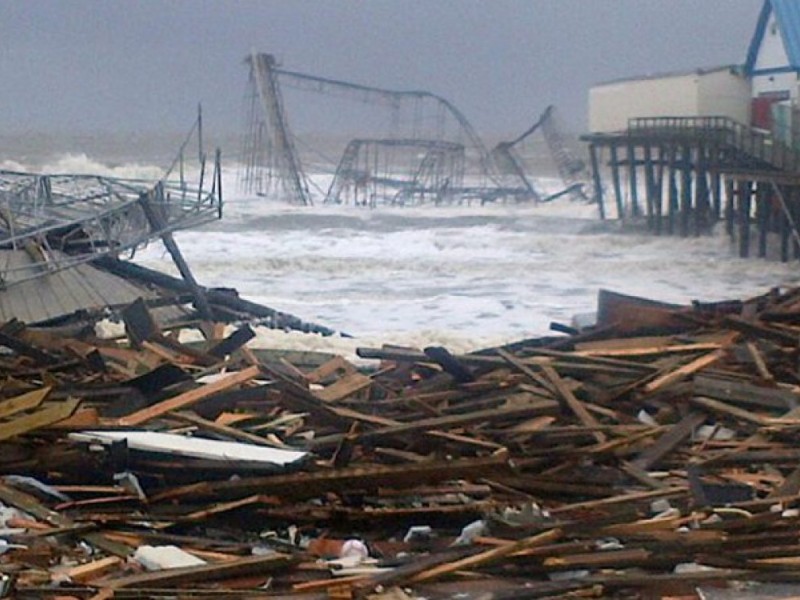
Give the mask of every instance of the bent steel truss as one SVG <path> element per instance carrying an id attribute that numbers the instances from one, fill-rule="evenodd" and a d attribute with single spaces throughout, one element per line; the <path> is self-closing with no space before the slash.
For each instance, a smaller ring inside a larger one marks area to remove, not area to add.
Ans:
<path id="1" fill-rule="evenodd" d="M 124 251 L 132 251 L 156 237 L 161 237 L 175 230 L 193 227 L 220 217 L 222 208 L 220 155 L 217 151 L 210 178 L 206 175 L 205 158 L 201 151 L 198 183 L 191 185 L 183 178 L 183 157 L 184 145 L 173 166 L 181 165 L 179 180 L 170 179 L 173 168 L 157 183 L 92 175 L 52 174 L 37 174 L 0 170 L 0 250 L 24 250 L 32 260 L 23 263 L 0 260 L 0 289 L 94 260 L 101 255 L 118 255 Z"/>

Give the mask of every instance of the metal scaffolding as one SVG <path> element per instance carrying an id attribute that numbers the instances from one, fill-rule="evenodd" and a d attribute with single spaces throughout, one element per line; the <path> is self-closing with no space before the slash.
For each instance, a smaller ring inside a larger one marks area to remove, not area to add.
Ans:
<path id="1" fill-rule="evenodd" d="M 221 169 L 219 150 L 215 156 L 210 177 L 206 170 L 206 158 L 202 151 L 202 120 L 199 116 L 171 167 L 160 181 L 155 182 L 90 175 L 58 174 L 37 174 L 0 170 L 0 250 L 25 251 L 30 259 L 21 264 L 2 258 L 13 253 L 0 253 L 0 290 L 91 261 L 103 255 L 117 256 L 126 251 L 132 251 L 155 238 L 161 238 L 173 255 L 171 233 L 176 230 L 195 226 L 220 217 L 222 208 Z M 200 149 L 199 181 L 190 186 L 185 177 L 185 154 L 189 144 L 196 139 Z"/>

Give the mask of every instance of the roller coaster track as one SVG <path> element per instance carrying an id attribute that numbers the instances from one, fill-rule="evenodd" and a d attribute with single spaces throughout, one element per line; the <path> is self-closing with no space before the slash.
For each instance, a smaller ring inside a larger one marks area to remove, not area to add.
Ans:
<path id="1" fill-rule="evenodd" d="M 436 94 L 421 90 L 399 91 L 291 71 L 279 67 L 272 55 L 252 53 L 245 61 L 250 64 L 251 105 L 249 136 L 245 141 L 245 173 L 242 181 L 251 192 L 265 177 L 272 185 L 277 181 L 291 201 L 306 205 L 313 203 L 308 187 L 310 182 L 298 153 L 283 102 L 282 89 L 292 89 L 354 100 L 391 109 L 393 133 L 386 137 L 371 135 L 358 137 L 362 142 L 346 146 L 337 167 L 333 182 L 325 195 L 325 202 L 339 202 L 342 190 L 355 185 L 353 168 L 358 160 L 358 153 L 369 139 L 371 146 L 389 148 L 394 140 L 406 146 L 412 141 L 420 144 L 420 152 L 426 154 L 425 143 L 457 144 L 470 153 L 470 165 L 477 166 L 469 187 L 447 187 L 452 198 L 458 197 L 458 189 L 465 190 L 466 197 L 492 201 L 501 198 L 512 198 L 516 201 L 539 198 L 523 173 L 501 173 L 483 142 L 472 125 L 462 112 L 448 100 Z M 427 164 L 405 165 L 408 172 L 397 178 L 397 165 L 384 166 L 386 173 L 369 173 L 372 181 L 396 179 L 406 187 L 428 167 L 446 164 L 427 156 Z M 464 176 L 449 176 L 448 186 Z M 401 134 L 400 118 L 405 127 L 412 126 Z"/>

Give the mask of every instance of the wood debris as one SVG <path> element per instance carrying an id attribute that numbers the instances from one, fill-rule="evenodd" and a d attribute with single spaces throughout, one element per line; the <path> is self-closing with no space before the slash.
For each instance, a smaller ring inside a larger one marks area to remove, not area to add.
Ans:
<path id="1" fill-rule="evenodd" d="M 218 324 L 197 325 L 217 333 L 191 346 L 161 331 L 142 302 L 125 309 L 127 336 L 102 340 L 87 331 L 65 337 L 17 323 L 0 328 L 0 597 L 29 598 L 443 598 L 478 589 L 483 599 L 582 597 L 697 597 L 698 586 L 765 581 L 796 581 L 800 537 L 800 288 L 739 301 L 679 307 L 603 292 L 597 326 L 571 334 L 538 338 L 458 356 L 442 348 L 360 348 L 359 355 L 381 363 L 359 368 L 337 355 L 310 366 L 247 347 L 253 331 L 242 327 L 225 339 Z M 136 558 L 146 551 L 183 560 L 154 567 Z"/>

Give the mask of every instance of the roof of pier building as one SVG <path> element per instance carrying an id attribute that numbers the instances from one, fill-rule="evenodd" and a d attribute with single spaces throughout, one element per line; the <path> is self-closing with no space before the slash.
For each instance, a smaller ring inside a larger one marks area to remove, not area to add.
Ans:
<path id="1" fill-rule="evenodd" d="M 753 37 L 750 44 L 745 65 L 747 75 L 765 75 L 784 72 L 800 72 L 800 3 L 796 0 L 764 0 Z M 763 55 L 766 45 L 771 36 L 780 36 L 784 54 L 776 62 L 777 55 L 773 54 L 767 62 L 772 64 L 762 64 Z"/>

